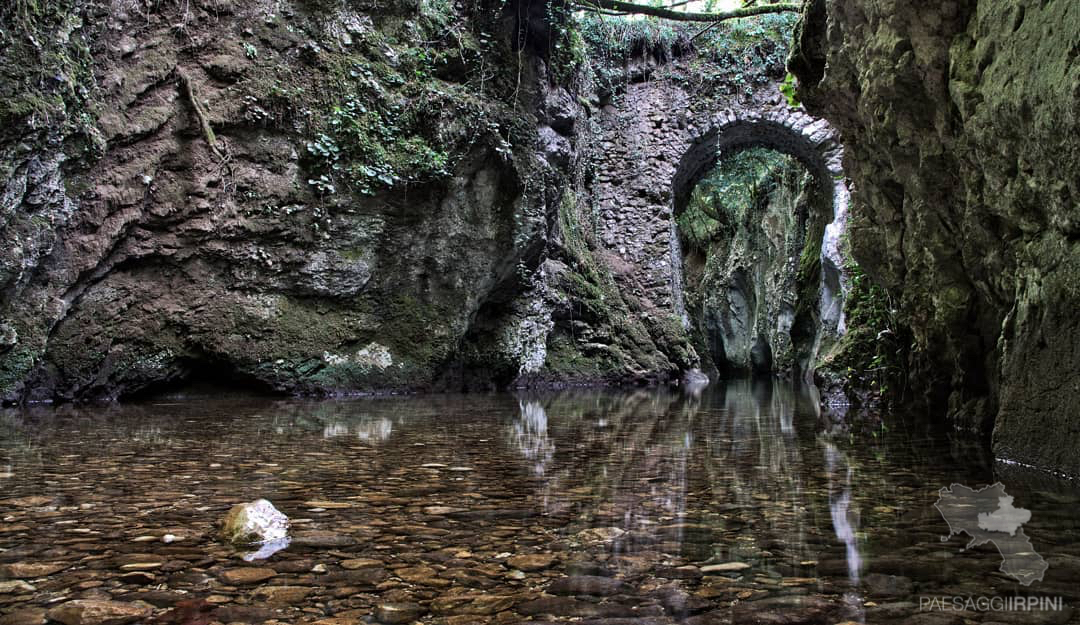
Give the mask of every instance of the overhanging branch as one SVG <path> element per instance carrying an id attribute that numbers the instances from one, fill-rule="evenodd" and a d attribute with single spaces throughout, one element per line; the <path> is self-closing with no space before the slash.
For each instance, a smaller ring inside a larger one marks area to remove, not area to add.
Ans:
<path id="1" fill-rule="evenodd" d="M 708 13 L 675 11 L 667 7 L 655 7 L 617 0 L 580 0 L 573 3 L 585 9 L 599 8 L 619 12 L 645 15 L 679 21 L 708 22 L 714 22 L 760 15 L 788 12 L 799 12 L 803 8 L 797 3 L 779 3 L 748 7 L 722 12 Z"/>

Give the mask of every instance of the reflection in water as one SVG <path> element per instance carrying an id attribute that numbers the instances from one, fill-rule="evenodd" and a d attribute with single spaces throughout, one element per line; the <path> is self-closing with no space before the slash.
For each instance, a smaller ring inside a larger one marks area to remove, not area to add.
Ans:
<path id="1" fill-rule="evenodd" d="M 832 442 L 826 441 L 823 443 L 826 463 L 826 470 L 829 476 L 829 502 L 830 514 L 836 538 L 843 542 L 845 546 L 848 577 L 853 588 L 858 588 L 862 562 L 856 535 L 856 529 L 859 524 L 857 511 L 852 510 L 852 498 L 851 485 L 854 469 Z M 844 602 L 856 615 L 863 616 L 862 599 L 855 591 L 844 593 Z M 832 479 L 842 461 L 844 480 L 838 489 Z"/>
<path id="2" fill-rule="evenodd" d="M 327 422 L 323 429 L 323 438 L 330 438 L 354 435 L 358 439 L 364 441 L 381 442 L 389 438 L 393 432 L 393 423 L 389 418 L 383 417 L 375 418 L 365 415 L 353 421 L 345 420 L 338 420 Z"/>
<path id="3" fill-rule="evenodd" d="M 512 444 L 516 446 L 524 458 L 533 462 L 532 472 L 536 475 L 542 477 L 545 473 L 545 467 L 551 460 L 554 454 L 555 446 L 548 434 L 548 424 L 547 415 L 543 406 L 537 401 L 519 401 L 520 416 L 512 424 L 510 428 L 510 439 Z"/>
<path id="4" fill-rule="evenodd" d="M 899 422 L 878 438 L 856 443 L 821 435 L 815 397 L 808 390 L 769 380 L 729 382 L 685 393 L 664 390 L 576 391 L 543 394 L 385 398 L 328 402 L 233 400 L 83 407 L 65 406 L 0 412 L 0 565 L 49 562 L 60 568 L 32 590 L 0 596 L 0 614 L 74 598 L 132 598 L 155 587 L 154 601 L 167 605 L 160 593 L 225 602 L 259 602 L 264 589 L 237 591 L 221 581 L 223 572 L 241 565 L 243 554 L 216 541 L 217 522 L 234 503 L 266 497 L 294 521 L 294 541 L 275 553 L 248 554 L 276 572 L 266 588 L 284 586 L 301 598 L 280 608 L 280 621 L 302 623 L 341 613 L 370 615 L 379 601 L 418 603 L 429 620 L 469 617 L 471 623 L 634 617 L 665 623 L 700 615 L 704 622 L 902 622 L 917 610 L 917 593 L 1011 594 L 1015 582 L 995 574 L 1001 558 L 991 549 L 947 557 L 937 537 L 948 531 L 934 507 L 936 489 L 955 481 L 977 486 L 999 478 L 1033 516 L 1024 529 L 1052 565 L 1040 589 L 1080 600 L 1068 562 L 1080 562 L 1075 518 L 1080 498 L 1073 486 L 1022 475 L 997 476 L 982 456 L 928 437 L 923 429 Z M 590 599 L 559 599 L 553 581 L 583 572 L 611 578 L 588 578 Z M 553 556 L 553 560 L 519 563 L 511 556 Z"/>
<path id="5" fill-rule="evenodd" d="M 260 545 L 260 547 L 257 551 L 245 554 L 242 559 L 249 562 L 260 560 L 264 560 L 289 547 L 292 539 L 288 536 L 268 541 Z"/>
<path id="6" fill-rule="evenodd" d="M 862 567 L 860 555 L 852 520 L 855 514 L 851 509 L 851 482 L 853 470 L 850 464 L 845 462 L 844 471 L 844 481 L 841 487 L 839 496 L 836 495 L 836 487 L 832 480 L 838 464 L 844 458 L 832 442 L 824 442 L 826 466 L 829 477 L 829 501 L 830 513 L 836 537 L 845 544 L 848 574 L 853 586 L 857 586 L 859 581 L 859 574 Z M 858 525 L 857 517 L 854 522 L 854 526 Z"/>

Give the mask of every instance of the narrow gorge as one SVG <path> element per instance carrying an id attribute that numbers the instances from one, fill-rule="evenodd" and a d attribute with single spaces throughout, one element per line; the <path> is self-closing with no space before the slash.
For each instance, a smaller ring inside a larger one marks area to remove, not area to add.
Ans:
<path id="1" fill-rule="evenodd" d="M 553 618 L 602 623 L 764 623 L 917 622 L 913 610 L 874 611 L 885 598 L 918 604 L 916 593 L 952 593 L 930 566 L 877 568 L 893 544 L 932 559 L 913 543 L 930 521 L 901 518 L 914 489 L 1014 478 L 1075 512 L 1080 497 L 1054 479 L 1080 477 L 1080 175 L 1080 5 L 1072 0 L 952 0 L 918 6 L 893 0 L 628 2 L 597 0 L 9 0 L 0 9 L 0 485 L 10 531 L 0 526 L 0 624 L 96 621 L 42 608 L 63 594 L 10 569 L 29 557 L 75 561 L 34 534 L 56 515 L 110 504 L 75 491 L 25 506 L 74 449 L 74 433 L 96 440 L 80 419 L 102 419 L 102 443 L 168 482 L 160 444 L 197 455 L 200 444 L 234 463 L 244 432 L 269 447 L 249 453 L 292 476 L 265 488 L 196 489 L 216 514 L 244 501 L 272 498 L 288 518 L 316 524 L 385 505 L 424 542 L 461 532 L 470 519 L 497 535 L 499 562 L 438 576 L 484 548 L 472 538 L 433 560 L 364 520 L 342 544 L 313 542 L 285 557 L 309 592 L 276 617 L 293 623 L 351 608 L 351 622 L 505 623 Z M 525 547 L 547 550 L 548 541 L 596 560 L 589 587 L 554 593 L 566 553 L 537 568 L 500 563 Z M 230 622 L 229 612 L 180 617 L 175 600 L 105 622 L 187 623 Z M 1055 593 L 1080 599 L 1064 582 L 1080 560 L 1076 538 L 1061 538 L 1045 579 Z M 218 588 L 225 551 L 170 572 L 199 570 L 218 582 L 177 581 L 184 596 Z M 328 547 L 382 563 L 310 573 Z M 116 599 L 132 589 L 120 577 L 82 589 L 91 601 Z M 867 519 L 901 523 L 896 536 L 874 538 L 849 507 L 861 505 Z M 377 489 L 378 502 L 350 490 L 348 457 Z M 270 601 L 224 581 L 223 606 Z M 149 585 L 170 585 L 164 566 L 125 569 Z M 112 484 L 111 457 L 89 463 L 87 479 Z M 173 410 L 203 430 L 187 440 L 168 416 Z M 195 515 L 196 540 L 212 544 L 215 529 Z M 448 481 L 442 490 L 407 483 L 423 475 Z M 382 591 L 408 611 L 376 611 Z M 241 463 L 232 469 L 258 484 L 266 475 Z M 397 564 L 437 571 L 395 578 Z M 710 574 L 747 583 L 727 593 Z M 320 495 L 296 500 L 306 478 Z M 871 476 L 864 492 L 851 484 L 855 473 Z M 126 551 L 112 544 L 84 562 Z M 771 591 L 808 584 L 812 594 Z M 325 475 L 304 478 L 326 456 Z M 949 455 L 937 468 L 926 454 Z"/>

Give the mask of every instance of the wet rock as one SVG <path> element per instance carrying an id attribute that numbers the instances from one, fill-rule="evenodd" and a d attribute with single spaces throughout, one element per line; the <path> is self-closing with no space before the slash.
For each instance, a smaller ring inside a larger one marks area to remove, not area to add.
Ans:
<path id="1" fill-rule="evenodd" d="M 431 610 L 437 614 L 449 616 L 472 615 L 491 615 L 508 609 L 514 605 L 516 597 L 485 594 L 468 594 L 464 595 L 442 595 L 431 602 Z"/>
<path id="2" fill-rule="evenodd" d="M 599 527 L 583 530 L 575 534 L 574 538 L 580 542 L 585 543 L 598 543 L 609 542 L 626 534 L 626 531 L 617 527 Z"/>
<path id="3" fill-rule="evenodd" d="M 296 533 L 292 538 L 292 546 L 300 547 L 319 548 L 335 548 L 351 546 L 356 544 L 357 540 L 350 536 L 327 531 L 309 531 Z"/>
<path id="4" fill-rule="evenodd" d="M 250 585 L 260 583 L 277 575 L 276 570 L 270 568 L 248 567 L 233 569 L 222 572 L 220 576 L 221 581 L 227 584 L 235 586 Z"/>
<path id="5" fill-rule="evenodd" d="M 292 560 L 274 561 L 273 568 L 279 573 L 305 573 L 311 571 L 315 565 L 313 560 L 309 559 L 300 559 L 296 560 Z"/>
<path id="6" fill-rule="evenodd" d="M 734 605 L 731 612 L 732 622 L 736 624 L 775 625 L 814 625 L 833 622 L 833 618 L 840 609 L 839 605 L 820 597 L 801 595 L 788 595 L 738 603 Z"/>
<path id="7" fill-rule="evenodd" d="M 424 614 L 425 610 L 419 604 L 413 603 L 393 603 L 388 602 L 376 604 L 374 614 L 378 621 L 390 625 L 397 625 L 405 623 L 409 623 L 418 619 Z"/>
<path id="8" fill-rule="evenodd" d="M 66 569 L 70 567 L 70 564 L 64 563 L 14 563 L 0 567 L 0 574 L 4 577 L 18 579 L 29 579 L 45 577 Z"/>
<path id="9" fill-rule="evenodd" d="M 882 619 L 894 619 L 906 617 L 918 611 L 919 607 L 916 603 L 909 601 L 883 603 L 868 607 L 865 614 L 868 622 L 875 622 Z"/>
<path id="10" fill-rule="evenodd" d="M 631 587 L 623 581 L 607 577 L 582 575 L 568 577 L 556 580 L 547 589 L 548 593 L 556 595 L 583 595 L 606 596 L 618 594 L 624 594 L 632 591 Z"/>
<path id="11" fill-rule="evenodd" d="M 272 503 L 263 498 L 249 503 L 238 504 L 230 509 L 224 520 L 221 535 L 225 542 L 238 546 L 246 546 L 265 543 L 286 538 L 290 524 L 288 518 L 274 507 Z"/>
<path id="12" fill-rule="evenodd" d="M 99 600 L 73 600 L 48 610 L 46 614 L 50 620 L 57 621 L 66 625 L 122 625 L 135 622 L 148 617 L 152 611 L 148 608 L 129 603 Z"/>
<path id="13" fill-rule="evenodd" d="M 557 561 L 554 556 L 547 554 L 527 554 L 510 557 L 507 561 L 507 564 L 516 569 L 527 572 L 533 572 L 543 570 L 549 568 Z"/>
<path id="14" fill-rule="evenodd" d="M 2 500 L 0 500 L 0 504 L 17 507 L 42 507 L 48 505 L 53 501 L 53 497 L 41 496 L 26 496 L 28 497 L 13 498 Z"/>
<path id="15" fill-rule="evenodd" d="M 423 509 L 424 513 L 427 514 L 439 516 L 463 512 L 467 512 L 467 508 L 461 508 L 445 506 L 428 506 Z"/>
<path id="16" fill-rule="evenodd" d="M 665 587 L 657 590 L 654 594 L 660 599 L 661 603 L 668 614 L 683 616 L 707 610 L 715 606 L 712 601 L 692 596 L 682 589 L 675 587 Z"/>
<path id="17" fill-rule="evenodd" d="M 700 571 L 705 574 L 716 573 L 727 573 L 740 572 L 752 568 L 750 564 L 739 562 L 729 562 L 725 563 L 704 566 L 700 568 Z"/>
<path id="18" fill-rule="evenodd" d="M 580 617 L 595 618 L 628 617 L 633 616 L 634 612 L 630 607 L 617 604 L 599 604 L 580 600 L 569 597 L 542 597 L 535 600 L 523 603 L 517 606 L 516 610 L 520 613 L 526 615 L 546 615 L 558 617 Z"/>
<path id="19" fill-rule="evenodd" d="M 381 568 L 383 565 L 382 561 L 374 559 L 362 558 L 350 559 L 341 561 L 340 566 L 345 569 L 350 570 L 354 570 L 372 568 Z"/>
<path id="20" fill-rule="evenodd" d="M 273 611 L 263 607 L 251 606 L 230 605 L 220 607 L 214 611 L 213 615 L 216 620 L 224 623 L 232 623 L 236 622 L 247 623 L 261 623 L 273 617 L 274 615 Z"/>
<path id="21" fill-rule="evenodd" d="M 19 580 L 14 581 L 0 581 L 0 595 L 11 594 L 18 594 L 36 591 L 35 587 L 30 584 Z"/>
<path id="22" fill-rule="evenodd" d="M 310 587 L 298 586 L 268 586 L 258 589 L 253 595 L 256 600 L 264 602 L 273 607 L 280 607 L 302 603 L 314 589 Z"/>
<path id="23" fill-rule="evenodd" d="M 434 568 L 423 566 L 418 567 L 412 567 L 398 570 L 393 573 L 402 580 L 410 583 L 436 587 L 447 587 L 451 585 L 450 581 L 438 577 L 438 573 Z"/>
<path id="24" fill-rule="evenodd" d="M 732 625 L 731 609 L 722 609 L 703 614 L 689 617 L 682 621 L 683 625 Z"/>
<path id="25" fill-rule="evenodd" d="M 123 584 L 136 585 L 147 585 L 153 583 L 155 579 L 154 575 L 141 571 L 132 572 L 123 574 L 118 578 Z"/>
<path id="26" fill-rule="evenodd" d="M 474 588 L 490 588 L 495 586 L 497 582 L 481 572 L 473 569 L 455 569 L 445 572 L 445 576 L 461 585 Z"/>
<path id="27" fill-rule="evenodd" d="M 15 611 L 0 617 L 0 625 L 43 625 L 47 622 L 46 615 L 46 610 L 42 608 L 28 608 Z"/>
<path id="28" fill-rule="evenodd" d="M 573 156 L 573 150 L 570 141 L 566 138 L 560 135 L 550 127 L 546 126 L 541 126 L 537 132 L 541 148 L 544 156 L 552 166 L 562 168 L 568 166 Z"/>
<path id="29" fill-rule="evenodd" d="M 939 612 L 924 612 L 909 616 L 903 622 L 904 625 L 964 625 L 966 621 L 961 615 L 955 613 Z"/>
<path id="30" fill-rule="evenodd" d="M 590 576 L 612 577 L 616 574 L 612 570 L 598 563 L 582 561 L 571 562 L 566 564 L 566 573 L 571 576 L 579 576 L 581 575 Z"/>
<path id="31" fill-rule="evenodd" d="M 656 576 L 671 579 L 683 579 L 688 580 L 697 579 L 702 577 L 702 572 L 697 566 L 684 566 L 680 567 L 662 566 L 654 569 Z"/>
<path id="32" fill-rule="evenodd" d="M 882 574 L 878 573 L 870 573 L 865 576 L 862 581 L 868 595 L 872 597 L 889 597 L 908 596 L 912 594 L 913 590 L 913 584 L 911 579 L 903 576 Z"/>
<path id="33" fill-rule="evenodd" d="M 328 574 L 319 578 L 320 583 L 329 585 L 342 583 L 359 586 L 373 586 L 385 580 L 388 576 L 386 570 L 381 568 L 364 568 L 356 570 L 350 570 Z"/>
<path id="34" fill-rule="evenodd" d="M 174 592 L 158 590 L 145 590 L 126 594 L 117 598 L 129 602 L 139 601 L 144 602 L 159 608 L 170 607 L 182 603 L 185 599 L 186 595 L 181 594 Z"/>

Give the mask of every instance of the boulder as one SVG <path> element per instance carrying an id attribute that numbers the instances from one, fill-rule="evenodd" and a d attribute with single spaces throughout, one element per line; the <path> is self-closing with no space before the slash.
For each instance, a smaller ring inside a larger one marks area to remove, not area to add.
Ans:
<path id="1" fill-rule="evenodd" d="M 269 501 L 262 498 L 249 503 L 237 504 L 230 509 L 223 522 L 221 536 L 224 541 L 237 546 L 248 546 L 262 544 L 283 539 L 288 535 L 289 519 Z"/>

